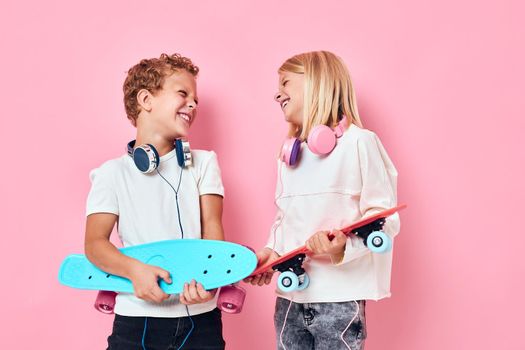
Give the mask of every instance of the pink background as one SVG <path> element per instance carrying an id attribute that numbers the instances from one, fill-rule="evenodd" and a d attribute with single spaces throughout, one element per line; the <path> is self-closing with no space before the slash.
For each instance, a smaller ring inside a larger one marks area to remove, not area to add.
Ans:
<path id="1" fill-rule="evenodd" d="M 524 349 L 523 327 L 524 255 L 525 237 L 520 212 L 525 194 L 523 182 L 525 111 L 523 82 L 525 77 L 524 6 L 521 1 L 338 1 L 326 0 L 309 5 L 303 1 L 101 1 L 80 3 L 54 0 L 42 2 L 12 1 L 2 4 L 0 19 L 2 53 L 0 59 L 2 109 L 0 135 L 5 151 L 0 175 L 2 238 L 0 250 L 2 330 L 2 349 L 103 349 L 113 318 L 93 311 L 94 292 L 69 289 L 57 283 L 58 265 L 67 254 L 83 252 L 84 208 L 89 185 L 88 172 L 105 160 L 119 156 L 135 131 L 125 119 L 121 89 L 126 70 L 141 58 L 158 56 L 162 52 L 180 52 L 192 58 L 201 68 L 199 83 L 201 107 L 191 138 L 193 148 L 213 149 L 218 153 L 226 190 L 224 221 L 228 239 L 258 248 L 264 243 L 274 214 L 275 156 L 286 129 L 278 105 L 271 100 L 277 85 L 276 69 L 284 59 L 299 52 L 322 49 L 333 51 L 344 59 L 352 72 L 364 125 L 378 133 L 399 170 L 399 200 L 410 205 L 402 215 L 402 232 L 396 242 L 391 299 L 368 303 L 368 349 Z M 273 349 L 273 287 L 255 288 L 250 286 L 243 314 L 223 316 L 228 349 Z"/>

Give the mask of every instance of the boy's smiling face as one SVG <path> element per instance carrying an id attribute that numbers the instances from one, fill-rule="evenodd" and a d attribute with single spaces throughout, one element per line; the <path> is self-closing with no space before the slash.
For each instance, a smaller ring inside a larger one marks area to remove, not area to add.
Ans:
<path id="1" fill-rule="evenodd" d="M 151 108 L 150 115 L 145 117 L 149 118 L 155 131 L 167 139 L 173 139 L 187 137 L 190 127 L 195 119 L 197 106 L 198 102 L 196 80 L 192 74 L 182 69 L 167 77 L 166 76 L 162 89 L 151 95 Z"/>

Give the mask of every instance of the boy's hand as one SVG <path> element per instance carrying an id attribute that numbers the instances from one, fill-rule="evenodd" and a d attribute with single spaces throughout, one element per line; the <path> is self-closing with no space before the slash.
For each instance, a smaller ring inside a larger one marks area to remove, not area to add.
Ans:
<path id="1" fill-rule="evenodd" d="M 276 252 L 269 248 L 265 248 L 256 253 L 257 259 L 258 257 L 258 262 L 257 266 L 261 266 L 265 264 L 269 263 L 279 258 L 279 256 Z M 243 282 L 250 283 L 253 285 L 257 285 L 261 286 L 264 284 L 269 284 L 271 281 L 274 271 L 275 270 L 272 270 L 259 274 L 255 276 L 245 278 Z"/>
<path id="2" fill-rule="evenodd" d="M 160 288 L 158 283 L 159 279 L 163 279 L 166 283 L 170 284 L 172 283 L 169 272 L 159 267 L 138 262 L 132 266 L 130 273 L 130 279 L 132 282 L 135 296 L 146 301 L 160 303 L 169 298 L 169 295 L 167 294 Z"/>
<path id="3" fill-rule="evenodd" d="M 306 245 L 308 249 L 312 251 L 316 255 L 330 255 L 331 259 L 334 264 L 339 263 L 343 258 L 346 245 L 347 237 L 342 231 L 334 230 L 330 233 L 334 236 L 332 240 L 329 239 L 330 231 L 320 231 L 315 233 L 307 240 Z"/>
<path id="4" fill-rule="evenodd" d="M 198 283 L 194 280 L 192 280 L 191 283 L 185 283 L 183 292 L 179 294 L 180 303 L 187 305 L 202 303 L 206 302 L 212 299 L 216 293 L 217 289 L 211 290 L 212 291 L 207 291 L 203 288 L 202 284 Z"/>

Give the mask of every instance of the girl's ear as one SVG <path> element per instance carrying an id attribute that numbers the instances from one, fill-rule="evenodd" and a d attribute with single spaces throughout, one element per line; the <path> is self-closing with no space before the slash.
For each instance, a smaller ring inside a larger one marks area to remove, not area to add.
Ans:
<path id="1" fill-rule="evenodd" d="M 137 101 L 139 106 L 144 110 L 148 112 L 150 112 L 152 108 L 151 103 L 152 105 L 152 97 L 151 93 L 147 90 L 145 89 L 141 89 L 137 94 Z"/>

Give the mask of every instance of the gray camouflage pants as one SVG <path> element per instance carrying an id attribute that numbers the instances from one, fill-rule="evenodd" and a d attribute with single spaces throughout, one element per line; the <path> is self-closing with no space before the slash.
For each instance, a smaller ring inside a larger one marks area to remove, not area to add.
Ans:
<path id="1" fill-rule="evenodd" d="M 340 349 L 363 350 L 366 337 L 365 306 L 366 302 L 363 300 L 357 301 L 321 303 L 307 303 L 303 304 L 292 302 L 290 306 L 290 300 L 277 297 L 274 320 L 277 339 L 277 349 L 282 350 L 336 350 Z M 359 307 L 359 315 L 355 314 Z M 286 314 L 290 307 L 287 318 Z"/>

